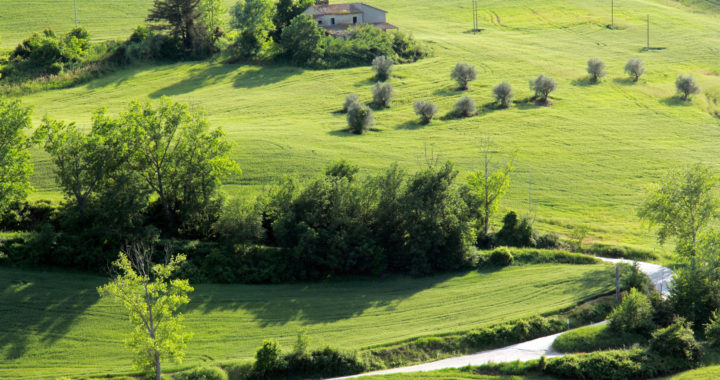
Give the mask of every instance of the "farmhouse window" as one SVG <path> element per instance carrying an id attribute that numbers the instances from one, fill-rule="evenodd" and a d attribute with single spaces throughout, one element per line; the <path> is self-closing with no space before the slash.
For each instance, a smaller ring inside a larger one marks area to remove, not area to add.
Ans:
<path id="1" fill-rule="evenodd" d="M 331 25 L 335 25 L 335 18 L 331 18 Z"/>
<path id="2" fill-rule="evenodd" d="M 357 16 L 353 17 L 353 24 L 357 24 L 357 17 L 355 17 Z"/>

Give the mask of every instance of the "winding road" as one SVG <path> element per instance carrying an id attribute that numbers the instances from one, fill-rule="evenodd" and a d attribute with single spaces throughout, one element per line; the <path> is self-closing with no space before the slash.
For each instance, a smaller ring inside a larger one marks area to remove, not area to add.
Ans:
<path id="1" fill-rule="evenodd" d="M 564 332 L 497 349 L 485 351 L 474 354 L 455 357 L 417 365 L 390 369 L 337 378 L 333 379 L 347 379 L 367 376 L 378 375 L 431 371 L 450 368 L 458 368 L 470 365 L 477 366 L 490 363 L 510 362 L 519 360 L 526 361 L 538 359 L 542 356 L 549 358 L 565 355 L 552 350 L 552 344 L 557 337 L 565 333 Z M 637 262 L 640 270 L 650 278 L 659 292 L 665 297 L 669 294 L 669 286 L 672 281 L 674 273 L 671 269 L 660 265 L 643 262 Z M 598 258 L 606 262 L 634 264 L 634 261 L 622 259 Z M 593 325 L 600 325 L 608 322 L 604 321 Z"/>

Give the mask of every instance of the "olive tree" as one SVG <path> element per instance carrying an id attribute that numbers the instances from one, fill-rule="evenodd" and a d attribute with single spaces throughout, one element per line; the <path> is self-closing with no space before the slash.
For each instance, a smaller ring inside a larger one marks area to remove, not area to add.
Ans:
<path id="1" fill-rule="evenodd" d="M 372 68 L 375 73 L 375 78 L 380 81 L 385 81 L 390 78 L 393 69 L 394 61 L 390 58 L 383 55 L 374 58 L 372 62 Z"/>
<path id="2" fill-rule="evenodd" d="M 30 160 L 30 154 L 28 148 L 34 144 L 33 139 L 24 132 L 32 128 L 31 117 L 31 108 L 22 106 L 20 100 L 9 100 L 0 98 L 0 213 L 4 211 L 14 202 L 24 200 L 32 188 L 29 180 L 33 170 Z"/>
<path id="3" fill-rule="evenodd" d="M 493 89 L 493 93 L 496 99 L 501 105 L 503 108 L 507 108 L 511 105 L 514 95 L 513 90 L 511 86 L 506 80 L 497 85 Z"/>
<path id="4" fill-rule="evenodd" d="M 541 74 L 534 80 L 530 80 L 530 86 L 531 90 L 535 91 L 535 98 L 540 102 L 547 104 L 549 94 L 556 89 L 557 86 L 555 81 L 550 77 L 545 76 Z"/>
<path id="5" fill-rule="evenodd" d="M 686 75 L 680 74 L 677 78 L 675 83 L 676 87 L 678 93 L 682 94 L 683 100 L 687 100 L 690 95 L 700 93 L 700 87 L 696 82 L 692 75 Z"/>
<path id="6" fill-rule="evenodd" d="M 351 93 L 346 96 L 342 109 L 344 113 L 347 113 L 350 108 L 353 104 L 359 104 L 359 96 L 353 93 Z"/>
<path id="7" fill-rule="evenodd" d="M 712 168 L 702 164 L 698 164 L 683 170 L 672 170 L 657 184 L 650 191 L 638 212 L 638 216 L 652 225 L 658 225 L 657 238 L 661 244 L 671 237 L 676 238 L 676 252 L 681 256 L 690 258 L 694 267 L 698 240 L 702 232 L 720 213 L 720 203 L 717 192 L 717 187 L 720 180 Z"/>
<path id="8" fill-rule="evenodd" d="M 458 62 L 451 72 L 451 79 L 455 80 L 458 84 L 460 90 L 468 90 L 468 83 L 475 80 L 477 77 L 475 66 L 470 65 L 464 62 Z"/>
<path id="9" fill-rule="evenodd" d="M 593 83 L 598 83 L 599 79 L 606 75 L 605 69 L 606 67 L 604 62 L 599 59 L 595 58 L 590 58 L 587 63 L 587 72 L 591 75 Z"/>
<path id="10" fill-rule="evenodd" d="M 351 132 L 358 134 L 362 134 L 374 126 L 375 121 L 372 110 L 368 106 L 358 103 L 354 103 L 349 107 L 347 114 L 347 122 Z"/>
<path id="11" fill-rule="evenodd" d="M 474 100 L 468 96 L 464 96 L 455 103 L 453 107 L 453 115 L 457 117 L 468 117 L 473 116 L 477 114 L 477 108 L 476 104 Z"/>
<path id="12" fill-rule="evenodd" d="M 191 338 L 192 334 L 184 331 L 183 316 L 177 309 L 190 301 L 188 294 L 194 290 L 186 279 L 177 279 L 174 275 L 185 260 L 185 255 L 176 255 L 163 264 L 153 264 L 152 259 L 152 250 L 140 245 L 134 245 L 119 255 L 118 260 L 113 263 L 117 276 L 109 283 L 97 289 L 101 296 L 113 298 L 122 303 L 129 315 L 133 330 L 124 343 L 134 352 L 134 363 L 136 368 L 142 370 L 154 369 L 155 380 L 162 380 L 161 359 L 171 359 L 179 362 L 183 359 L 187 341 Z"/>
<path id="13" fill-rule="evenodd" d="M 644 65 L 642 59 L 638 58 L 632 58 L 627 61 L 625 66 L 624 71 L 632 77 L 634 82 L 638 81 L 640 76 L 644 74 L 645 70 Z"/>
<path id="14" fill-rule="evenodd" d="M 392 96 L 394 95 L 394 91 L 392 85 L 389 83 L 378 82 L 372 89 L 373 100 L 374 104 L 378 107 L 390 108 Z"/>
<path id="15" fill-rule="evenodd" d="M 419 100 L 414 103 L 414 109 L 415 113 L 421 117 L 422 124 L 428 124 L 432 119 L 438 112 L 438 108 L 434 103 L 427 101 Z"/>

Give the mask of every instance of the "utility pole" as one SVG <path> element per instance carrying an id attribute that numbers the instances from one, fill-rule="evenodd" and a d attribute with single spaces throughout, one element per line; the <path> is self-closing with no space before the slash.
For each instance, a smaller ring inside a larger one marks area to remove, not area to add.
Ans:
<path id="1" fill-rule="evenodd" d="M 473 34 L 477 34 L 476 33 L 478 29 L 478 24 L 477 11 L 478 9 L 477 0 L 472 0 L 473 6 L 473 11 L 472 9 L 473 15 Z"/>
<path id="2" fill-rule="evenodd" d="M 75 23 L 76 28 L 78 25 L 77 5 L 77 0 L 74 0 L 74 7 Z"/>
<path id="3" fill-rule="evenodd" d="M 614 0 L 611 0 L 611 29 L 614 29 Z"/>
<path id="4" fill-rule="evenodd" d="M 649 17 L 649 13 L 647 16 L 647 50 L 650 50 L 650 28 Z"/>

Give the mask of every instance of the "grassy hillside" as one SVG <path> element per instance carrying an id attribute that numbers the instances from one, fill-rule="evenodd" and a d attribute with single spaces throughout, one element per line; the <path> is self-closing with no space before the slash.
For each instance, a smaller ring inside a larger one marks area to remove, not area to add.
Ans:
<path id="1" fill-rule="evenodd" d="M 419 279 L 400 278 L 270 286 L 198 285 L 185 312 L 187 325 L 195 335 L 190 344 L 185 364 L 196 365 L 201 362 L 234 359 L 251 359 L 264 339 L 276 339 L 287 348 L 291 348 L 297 333 L 305 329 L 314 346 L 328 344 L 347 349 L 354 349 L 401 340 L 415 336 L 463 330 L 541 313 L 554 312 L 612 290 L 612 269 L 606 265 L 535 265 L 508 268 L 495 272 L 437 276 Z M 99 298 L 95 289 L 106 280 L 89 275 L 34 272 L 0 268 L 0 378 L 26 378 L 123 373 L 131 370 L 130 358 L 122 342 L 128 324 L 121 306 Z"/>
<path id="2" fill-rule="evenodd" d="M 397 67 L 392 82 L 397 92 L 393 108 L 376 113 L 378 132 L 358 137 L 344 133 L 345 117 L 336 113 L 347 93 L 355 92 L 368 101 L 372 84 L 369 67 L 318 72 L 288 67 L 264 67 L 195 63 L 129 69 L 77 88 L 29 95 L 22 100 L 35 107 L 35 121 L 46 115 L 89 126 L 91 111 L 103 106 L 118 113 L 131 98 L 156 98 L 165 95 L 206 108 L 214 125 L 222 126 L 236 144 L 233 155 L 245 172 L 225 186 L 232 196 L 246 196 L 286 175 L 314 176 L 330 161 L 345 158 L 360 165 L 368 173 L 396 162 L 412 171 L 425 165 L 426 150 L 457 163 L 463 173 L 478 167 L 478 140 L 491 136 L 500 155 L 508 157 L 516 151 L 516 168 L 511 190 L 502 207 L 526 211 L 530 195 L 539 228 L 565 233 L 576 224 L 590 224 L 592 238 L 655 247 L 652 237 L 634 215 L 646 184 L 655 181 L 670 167 L 701 161 L 716 165 L 720 162 L 720 120 L 710 114 L 719 111 L 720 85 L 720 15 L 669 0 L 627 0 L 615 7 L 618 30 L 608 30 L 609 16 L 605 2 L 528 0 L 510 2 L 498 0 L 483 2 L 480 20 L 483 31 L 476 35 L 468 32 L 471 26 L 470 1 L 374 0 L 369 3 L 389 10 L 389 21 L 431 43 L 436 56 L 418 63 Z M 491 102 L 491 87 L 505 79 L 514 86 L 518 100 L 529 96 L 528 81 L 541 73 L 554 77 L 558 83 L 552 108 L 522 105 L 464 120 L 438 121 L 421 128 L 411 108 L 415 99 L 432 99 L 445 114 L 463 93 L 455 91 L 449 77 L 450 68 L 460 59 L 476 65 L 480 74 L 468 93 L 480 104 Z M 35 198 L 58 198 L 46 156 L 36 153 Z M 673 98 L 675 77 L 680 73 L 693 73 L 705 91 L 685 104 Z M 587 85 L 585 63 L 592 56 L 606 61 L 609 76 L 599 85 Z M 644 59 L 647 72 L 636 85 L 627 80 L 621 69 L 630 56 Z M 652 46 L 659 49 L 645 51 L 645 16 L 650 13 Z"/>

